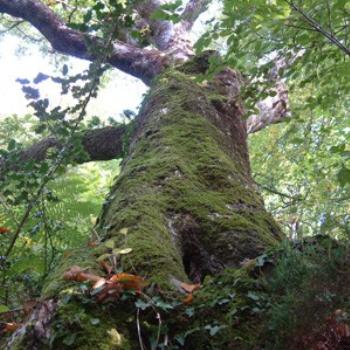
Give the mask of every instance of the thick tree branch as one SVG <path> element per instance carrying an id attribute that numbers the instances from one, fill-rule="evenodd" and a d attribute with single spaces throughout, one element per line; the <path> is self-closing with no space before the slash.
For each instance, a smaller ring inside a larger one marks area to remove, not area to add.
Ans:
<path id="1" fill-rule="evenodd" d="M 189 31 L 191 26 L 187 28 L 185 20 L 178 23 L 174 23 L 171 21 L 154 19 L 152 14 L 163 5 L 172 1 L 166 0 L 143 0 L 137 4 L 136 8 L 139 15 L 149 26 L 151 34 L 150 41 L 160 50 L 164 52 L 168 56 L 172 57 L 173 60 L 180 61 L 185 61 L 194 55 L 193 45 L 190 39 Z"/>
<path id="2" fill-rule="evenodd" d="M 261 101 L 257 102 L 256 106 L 259 112 L 256 114 L 249 116 L 246 122 L 248 133 L 254 133 L 272 124 L 276 124 L 284 121 L 288 117 L 290 116 L 289 107 L 289 102 L 288 89 L 280 74 L 282 70 L 292 65 L 300 55 L 298 54 L 293 54 L 291 58 L 287 59 L 283 57 L 277 57 L 274 61 L 274 66 L 270 71 L 268 75 L 268 80 L 274 84 L 274 88 L 270 89 L 275 93 L 275 96 L 270 96 Z"/>
<path id="3" fill-rule="evenodd" d="M 89 157 L 87 161 L 111 160 L 122 156 L 123 152 L 123 137 L 127 131 L 128 126 L 124 125 L 113 127 L 104 127 L 104 128 L 87 131 L 82 137 L 82 142 L 83 148 Z M 20 163 L 24 163 L 30 161 L 40 162 L 46 158 L 49 150 L 52 149 L 60 149 L 63 145 L 54 137 L 50 137 L 44 139 L 29 147 L 20 154 Z M 0 160 L 0 173 L 8 168 L 12 168 L 13 164 L 7 164 L 6 160 Z M 77 162 L 82 162 L 82 159 L 77 159 Z"/>
<path id="4" fill-rule="evenodd" d="M 97 57 L 89 48 L 96 47 L 104 48 L 102 40 L 95 36 L 89 35 L 70 28 L 47 6 L 38 0 L 0 0 L 0 12 L 24 19 L 32 24 L 50 43 L 54 49 L 62 53 L 88 60 L 93 60 Z M 145 83 L 149 83 L 155 75 L 159 74 L 169 61 L 162 53 L 155 49 L 149 50 L 140 48 L 120 42 L 115 42 L 110 55 L 107 60 L 110 64 L 119 69 L 138 78 L 142 79 Z"/>
<path id="5" fill-rule="evenodd" d="M 276 94 L 275 96 L 267 98 L 257 103 L 257 107 L 260 113 L 249 116 L 246 122 L 247 126 L 247 133 L 254 133 L 272 124 L 280 123 L 285 120 L 289 113 L 288 106 L 288 91 L 286 85 L 282 81 L 278 81 L 275 88 Z"/>

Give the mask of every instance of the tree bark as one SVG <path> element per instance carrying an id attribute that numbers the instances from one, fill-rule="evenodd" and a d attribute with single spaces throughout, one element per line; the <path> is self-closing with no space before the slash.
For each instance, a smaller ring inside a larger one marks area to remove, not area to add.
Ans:
<path id="1" fill-rule="evenodd" d="M 123 163 L 122 169 L 103 207 L 96 230 L 102 239 L 97 247 L 70 253 L 48 280 L 43 293 L 44 302 L 37 307 L 34 317 L 15 333 L 9 345 L 10 349 L 46 349 L 51 342 L 51 349 L 138 349 L 135 325 L 126 323 L 129 316 L 121 311 L 105 313 L 99 304 L 84 304 L 77 299 L 77 283 L 62 280 L 64 272 L 75 264 L 103 276 L 96 259 L 111 251 L 104 242 L 112 240 L 116 248 L 132 248 L 130 253 L 118 261 L 118 265 L 123 271 L 140 275 L 164 292 L 176 289 L 175 281 L 185 281 L 195 283 L 205 283 L 205 277 L 219 274 L 227 268 L 237 267 L 247 258 L 253 258 L 279 241 L 281 232 L 273 219 L 265 210 L 262 199 L 251 176 L 246 139 L 247 135 L 246 126 L 242 119 L 243 108 L 239 99 L 240 75 L 233 70 L 227 69 L 217 75 L 213 82 L 205 86 L 195 82 L 186 72 L 166 71 L 157 78 L 143 104 L 128 154 Z M 115 346 L 107 331 L 112 327 L 116 327 L 120 333 L 120 347 Z M 70 346 L 62 344 L 62 334 L 66 336 L 73 331 L 78 335 Z M 90 320 L 97 318 L 100 324 L 91 327 Z"/>

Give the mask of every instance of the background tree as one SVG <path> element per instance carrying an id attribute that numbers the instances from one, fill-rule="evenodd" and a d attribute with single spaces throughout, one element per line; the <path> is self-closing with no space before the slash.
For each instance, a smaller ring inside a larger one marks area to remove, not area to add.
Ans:
<path id="1" fill-rule="evenodd" d="M 2 161 L 2 172 L 19 173 L 19 168 L 10 161 L 12 150 L 15 159 L 38 165 L 41 176 L 32 186 L 34 195 L 23 194 L 28 205 L 5 254 L 7 259 L 31 212 L 53 175 L 64 163 L 124 157 L 121 173 L 107 198 L 95 229 L 95 247 L 69 253 L 61 267 L 46 278 L 42 296 L 43 300 L 32 313 L 27 323 L 16 332 L 9 346 L 36 348 L 48 346 L 61 347 L 135 348 L 137 343 L 143 348 L 144 336 L 140 330 L 139 310 L 148 306 L 138 303 L 136 330 L 123 318 L 116 318 L 111 314 L 101 314 L 102 306 L 98 304 L 83 306 L 74 282 L 62 283 L 64 272 L 75 264 L 101 275 L 97 262 L 112 261 L 114 272 L 123 271 L 143 276 L 163 294 L 181 287 L 182 281 L 203 282 L 206 276 L 215 276 L 230 268 L 238 267 L 246 258 L 253 258 L 278 242 L 282 236 L 278 227 L 266 211 L 251 175 L 246 139 L 248 130 L 254 132 L 290 116 L 285 76 L 291 76 L 300 90 L 311 78 L 301 74 L 323 39 L 330 43 L 318 58 L 322 71 L 346 69 L 347 5 L 342 1 L 315 6 L 310 0 L 303 9 L 298 3 L 254 1 L 234 4 L 228 1 L 224 3 L 224 20 L 214 22 L 212 29 L 195 44 L 199 51 L 226 38 L 227 49 L 221 56 L 211 51 L 196 55 L 189 34 L 196 19 L 206 9 L 207 1 L 190 1 L 182 8 L 180 3 L 139 2 L 135 3 L 104 2 L 88 3 L 43 2 L 35 0 L 0 1 L 0 11 L 25 21 L 33 26 L 60 52 L 97 62 L 87 75 L 85 89 L 77 96 L 78 104 L 69 110 L 49 110 L 47 104 L 38 98 L 34 89 L 23 81 L 23 88 L 31 100 L 42 122 L 48 119 L 55 121 L 46 131 L 46 138 L 23 151 L 12 145 Z M 88 131 L 77 128 L 85 114 L 86 103 L 96 94 L 98 79 L 106 63 L 141 79 L 152 86 L 137 118 L 129 124 Z M 307 99 L 310 109 L 324 103 L 324 112 L 336 98 L 327 94 L 335 85 L 333 74 L 323 75 L 326 91 L 318 91 Z M 345 142 L 333 150 L 340 156 L 338 177 L 343 186 L 350 182 Z M 346 95 L 348 80 L 342 79 L 337 84 L 337 97 Z M 298 201 L 304 194 L 281 193 L 275 186 L 272 191 Z M 159 335 L 149 342 L 151 347 L 166 346 L 167 333 L 161 345 Z M 222 329 L 221 325 L 213 324 L 204 329 L 212 336 Z M 65 88 L 77 80 L 53 77 Z M 224 346 L 234 346 L 235 338 L 229 335 Z M 201 346 L 203 339 L 197 338 L 189 346 Z M 79 313 L 79 322 L 70 322 L 69 317 Z M 327 9 L 328 16 L 314 19 Z M 52 150 L 51 163 L 44 165 Z M 114 289 L 111 298 L 121 292 Z M 345 22 L 339 26 L 335 18 Z M 315 44 L 307 48 L 308 40 Z M 71 325 L 78 329 L 71 333 Z M 126 144 L 126 135 L 132 135 Z M 80 273 L 75 271 L 74 281 Z M 318 70 L 310 69 L 312 75 Z"/>

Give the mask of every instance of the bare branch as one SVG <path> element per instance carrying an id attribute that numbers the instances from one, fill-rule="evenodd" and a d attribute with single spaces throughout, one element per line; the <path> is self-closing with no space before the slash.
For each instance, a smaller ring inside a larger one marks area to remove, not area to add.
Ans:
<path id="1" fill-rule="evenodd" d="M 25 22 L 22 20 L 18 20 L 20 21 L 14 21 L 14 23 L 9 26 L 9 27 L 5 29 L 0 31 L 0 34 L 4 34 L 7 33 L 21 25 L 21 24 Z"/>
<path id="2" fill-rule="evenodd" d="M 70 28 L 47 6 L 38 0 L 0 0 L 0 13 L 4 13 L 24 19 L 33 25 L 50 43 L 54 49 L 62 53 L 88 60 L 94 60 L 97 56 L 88 48 L 93 47 L 100 47 L 103 45 L 102 40 L 95 36 L 89 35 Z M 142 79 L 145 83 L 149 83 L 155 75 L 159 74 L 168 63 L 168 58 L 156 49 L 149 50 L 140 48 L 121 42 L 114 42 L 112 52 L 107 60 L 110 64 L 119 69 L 138 78 Z"/>

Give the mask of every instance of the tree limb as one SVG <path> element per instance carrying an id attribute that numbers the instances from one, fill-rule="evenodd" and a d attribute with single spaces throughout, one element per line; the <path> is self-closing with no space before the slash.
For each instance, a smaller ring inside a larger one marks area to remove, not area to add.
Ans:
<path id="1" fill-rule="evenodd" d="M 82 137 L 82 142 L 83 148 L 89 157 L 87 161 L 94 161 L 109 160 L 121 157 L 123 153 L 123 136 L 127 133 L 128 126 L 123 125 L 113 127 L 111 126 L 87 131 Z M 34 144 L 20 153 L 20 160 L 15 166 L 16 167 L 18 163 L 23 163 L 30 161 L 40 162 L 46 158 L 49 150 L 52 149 L 61 149 L 62 145 L 56 137 L 48 137 Z M 9 168 L 11 169 L 13 165 L 7 163 L 5 158 L 0 161 L 0 173 Z M 82 159 L 77 159 L 77 162 L 82 162 Z"/>
<path id="2" fill-rule="evenodd" d="M 299 56 L 298 52 L 288 59 L 280 56 L 275 59 L 273 68 L 270 71 L 268 75 L 268 80 L 274 83 L 274 88 L 271 90 L 275 92 L 275 96 L 270 96 L 261 101 L 257 102 L 256 106 L 260 113 L 249 116 L 246 122 L 248 134 L 256 132 L 270 125 L 282 122 L 289 116 L 289 99 L 287 86 L 282 79 L 280 72 L 287 67 L 292 65 Z"/>
<path id="3" fill-rule="evenodd" d="M 162 20 L 154 19 L 152 14 L 163 5 L 171 1 L 168 0 L 143 0 L 136 5 L 136 9 L 139 15 L 149 26 L 151 35 L 149 39 L 158 49 L 162 51 L 173 60 L 182 62 L 185 61 L 194 55 L 193 46 L 189 33 L 191 26 L 186 27 L 186 22 L 182 20 L 178 23 L 174 23 L 169 20 Z"/>
<path id="4" fill-rule="evenodd" d="M 285 120 L 289 113 L 288 106 L 288 91 L 286 85 L 281 81 L 277 81 L 275 88 L 276 94 L 275 96 L 267 98 L 257 103 L 257 107 L 260 113 L 249 116 L 246 122 L 248 134 L 256 132 L 272 124 L 280 123 Z"/>
<path id="5" fill-rule="evenodd" d="M 83 33 L 79 31 L 70 28 L 47 6 L 38 0 L 0 0 L 0 12 L 24 19 L 33 25 L 50 43 L 54 49 L 62 53 L 88 60 L 93 60 L 97 57 L 90 49 L 90 47 L 103 47 L 103 43 L 101 39 L 95 36 Z M 147 84 L 152 80 L 154 76 L 160 73 L 168 63 L 168 59 L 159 51 L 155 49 L 142 49 L 122 42 L 116 41 L 113 45 L 111 53 L 107 60 L 113 66 L 129 74 L 141 79 Z"/>

